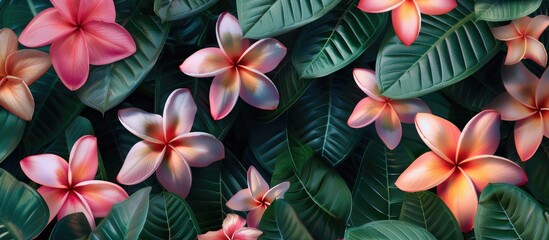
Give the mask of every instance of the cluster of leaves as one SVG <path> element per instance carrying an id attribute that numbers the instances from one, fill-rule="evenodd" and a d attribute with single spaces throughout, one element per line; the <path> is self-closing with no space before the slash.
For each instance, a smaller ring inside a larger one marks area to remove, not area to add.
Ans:
<path id="1" fill-rule="evenodd" d="M 263 233 L 260 239 L 356 239 L 373 238 L 396 239 L 447 239 L 496 238 L 549 239 L 549 220 L 545 211 L 549 203 L 549 141 L 544 141 L 532 159 L 521 164 L 514 147 L 511 124 L 503 123 L 499 155 L 517 161 L 527 174 L 530 182 L 521 188 L 503 184 L 490 184 L 480 196 L 474 232 L 462 234 L 455 218 L 443 202 L 433 192 L 404 193 L 395 186 L 396 179 L 417 157 L 428 150 L 411 125 L 404 125 L 402 143 L 393 150 L 387 149 L 371 126 L 361 129 L 351 129 L 346 123 L 354 107 L 365 96 L 353 81 L 352 68 L 375 68 L 382 95 L 397 99 L 419 97 L 430 106 L 434 114 L 450 120 L 461 127 L 491 100 L 504 91 L 500 74 L 505 55 L 504 44 L 493 37 L 489 27 L 502 22 L 527 15 L 549 14 L 549 3 L 538 0 L 459 0 L 457 8 L 445 15 L 422 16 L 421 31 L 415 44 L 406 48 L 394 34 L 387 14 L 368 14 L 356 8 L 358 0 L 116 0 L 117 21 L 129 31 L 137 44 L 137 52 L 131 57 L 108 65 L 92 67 L 87 83 L 76 92 L 67 91 L 52 69 L 30 87 L 37 104 L 32 121 L 26 122 L 0 109 L 0 238 L 28 239 L 38 236 L 54 239 L 194 239 L 198 234 L 219 229 L 226 214 L 233 212 L 224 205 L 235 193 L 246 187 L 246 169 L 253 164 L 272 185 L 287 181 L 291 183 L 284 199 L 276 200 L 266 211 L 259 226 Z M 83 214 L 72 214 L 46 227 L 49 212 L 46 204 L 20 169 L 19 161 L 26 156 L 43 153 L 54 153 L 68 160 L 70 146 L 82 135 L 91 134 L 97 136 L 100 153 L 100 166 L 96 178 L 113 182 L 129 150 L 138 140 L 119 123 L 117 109 L 132 107 L 160 113 L 169 94 L 176 88 L 190 88 L 198 108 L 194 130 L 213 134 L 226 145 L 226 158 L 207 167 L 193 169 L 193 186 L 186 200 L 163 190 L 154 176 L 135 186 L 123 186 L 132 197 L 115 206 L 92 232 Z M 253 109 L 241 102 L 224 120 L 216 121 L 210 116 L 208 94 L 211 79 L 198 79 L 184 75 L 177 67 L 191 54 L 207 46 L 216 46 L 215 23 L 219 14 L 228 11 L 239 18 L 245 37 L 253 39 L 275 37 L 288 48 L 288 55 L 276 70 L 268 74 L 280 91 L 280 104 L 274 112 Z M 48 0 L 0 0 L 0 26 L 10 28 L 19 34 L 34 16 L 52 5 Z M 539 76 L 544 70 L 527 60 L 528 68 Z M 540 41 L 549 48 L 549 34 L 543 34 Z"/>

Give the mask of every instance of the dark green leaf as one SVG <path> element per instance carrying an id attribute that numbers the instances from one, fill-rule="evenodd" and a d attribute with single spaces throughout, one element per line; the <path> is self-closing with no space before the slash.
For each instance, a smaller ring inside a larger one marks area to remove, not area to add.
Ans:
<path id="1" fill-rule="evenodd" d="M 5 8 L 0 8 L 0 27 L 7 27 L 15 31 L 19 35 L 26 26 L 32 19 L 36 15 L 47 8 L 52 7 L 51 1 L 47 0 L 28 0 L 24 1 L 10 0 L 3 0 L 7 3 Z"/>
<path id="2" fill-rule="evenodd" d="M 539 200 L 544 204 L 549 205 L 549 144 L 549 140 L 545 139 L 541 144 L 538 149 L 534 156 L 530 159 L 522 164 L 522 166 L 528 177 L 528 181 L 526 185 L 532 194 Z M 515 146 L 511 144 L 510 148 L 515 148 Z"/>
<path id="3" fill-rule="evenodd" d="M 260 223 L 258 227 L 263 233 L 259 239 L 266 239 L 270 240 L 277 239 L 288 239 L 313 240 L 313 238 L 300 220 L 294 209 L 283 199 L 277 199 L 269 206 L 263 215 Z"/>
<path id="4" fill-rule="evenodd" d="M 345 240 L 362 240 L 366 239 L 389 240 L 437 240 L 434 236 L 425 229 L 413 224 L 407 222 L 394 220 L 383 220 L 366 224 L 359 227 L 348 228 L 345 233 Z"/>
<path id="5" fill-rule="evenodd" d="M 21 140 L 25 129 L 26 121 L 21 119 L 2 108 L 0 108 L 0 137 L 0 155 L 0 162 L 7 158 L 7 157 L 17 146 Z"/>
<path id="6" fill-rule="evenodd" d="M 219 0 L 154 0 L 154 10 L 157 15 L 164 21 L 172 21 L 177 20 L 195 15 L 206 9 L 216 3 Z"/>
<path id="7" fill-rule="evenodd" d="M 475 11 L 477 20 L 492 21 L 498 22 L 516 19 L 526 16 L 534 11 L 540 7 L 542 0 L 519 0 L 521 1 L 513 0 L 475 0 Z"/>
<path id="8" fill-rule="evenodd" d="M 71 240 L 84 238 L 84 239 L 88 237 L 92 230 L 85 216 L 82 212 L 78 212 L 66 216 L 56 223 L 50 235 L 49 240 Z"/>
<path id="9" fill-rule="evenodd" d="M 251 151 L 263 168 L 272 174 L 274 170 L 278 156 L 285 152 L 290 152 L 289 139 L 288 118 L 286 114 L 284 114 L 268 124 L 255 121 L 251 121 L 249 125 L 248 137 Z"/>

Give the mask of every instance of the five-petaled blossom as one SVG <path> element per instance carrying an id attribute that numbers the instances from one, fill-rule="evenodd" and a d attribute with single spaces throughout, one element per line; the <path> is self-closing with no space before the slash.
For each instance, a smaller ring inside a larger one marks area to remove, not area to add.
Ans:
<path id="1" fill-rule="evenodd" d="M 421 14 L 438 15 L 445 14 L 454 9 L 457 5 L 456 0 L 360 0 L 357 7 L 365 12 L 372 13 L 378 13 L 390 11 L 392 10 L 392 18 L 393 26 L 397 36 L 405 45 L 409 46 L 416 40 L 419 34 L 421 25 Z"/>
<path id="2" fill-rule="evenodd" d="M 257 227 L 266 209 L 275 199 L 282 198 L 288 189 L 289 189 L 290 183 L 286 181 L 278 184 L 270 189 L 268 184 L 256 169 L 251 165 L 247 173 L 248 188 L 241 190 L 232 197 L 226 204 L 230 208 L 237 211 L 250 211 L 247 216 L 247 222 L 249 227 Z"/>
<path id="3" fill-rule="evenodd" d="M 37 50 L 18 50 L 17 35 L 10 29 L 4 28 L 0 30 L 0 105 L 15 115 L 25 120 L 30 121 L 33 115 L 35 106 L 34 99 L 28 87 L 47 71 L 51 65 L 48 54 Z"/>
<path id="4" fill-rule="evenodd" d="M 98 160 L 97 141 L 94 136 L 86 135 L 78 139 L 74 144 L 71 150 L 68 163 L 59 156 L 51 154 L 45 154 L 30 156 L 23 159 L 20 163 L 22 170 L 30 179 L 39 184 L 44 185 L 37 190 L 43 198 L 47 204 L 50 212 L 49 222 L 57 215 L 57 221 L 67 215 L 78 212 L 82 212 L 86 217 L 91 227 L 95 228 L 94 217 L 105 217 L 109 212 L 113 205 L 126 199 L 128 195 L 120 186 L 106 181 L 94 180 L 98 166 Z"/>
<path id="5" fill-rule="evenodd" d="M 508 121 L 517 121 L 514 128 L 514 136 L 516 148 L 519 156 L 522 161 L 526 161 L 533 156 L 541 143 L 544 135 L 549 138 L 549 70 L 545 71 L 540 80 L 537 76 L 532 73 L 521 63 L 504 67 L 502 71 L 504 85 L 507 91 L 494 99 L 488 104 L 486 108 L 497 110 L 501 115 L 502 119 Z"/>
<path id="6" fill-rule="evenodd" d="M 126 129 L 143 140 L 137 143 L 131 148 L 117 177 L 118 181 L 123 184 L 130 185 L 136 184 L 145 180 L 155 172 L 159 181 L 167 190 L 175 193 L 185 199 L 191 187 L 192 179 L 190 167 L 205 167 L 213 162 L 224 158 L 225 153 L 222 143 L 210 134 L 199 132 L 190 132 L 196 113 L 197 109 L 189 89 L 176 89 L 170 95 L 165 103 L 163 116 L 151 113 L 135 108 L 123 109 L 118 112 L 119 120 Z"/>
<path id="7" fill-rule="evenodd" d="M 84 1 L 64 0 L 50 0 L 54 7 L 48 8 L 36 15 L 23 31 L 19 39 L 20 43 L 28 47 L 41 47 L 51 44 L 50 53 L 52 64 L 64 85 L 71 90 L 78 90 L 86 81 L 89 73 L 89 65 L 102 65 L 112 63 L 132 55 L 136 50 L 136 45 L 130 34 L 121 26 L 115 22 L 116 11 L 113 0 L 88 0 Z"/>
<path id="8" fill-rule="evenodd" d="M 246 224 L 246 220 L 236 214 L 228 214 L 224 220 L 222 225 L 222 229 L 215 231 L 209 231 L 204 234 L 198 235 L 198 240 L 221 240 L 225 239 L 230 240 L 256 240 L 263 232 L 255 228 L 249 227 L 244 227 Z"/>
<path id="9" fill-rule="evenodd" d="M 362 91 L 369 95 L 359 102 L 350 116 L 348 120 L 348 126 L 355 128 L 361 128 L 366 126 L 375 121 L 376 130 L 382 140 L 389 149 L 394 149 L 400 142 L 402 134 L 402 129 L 401 122 L 408 123 L 413 123 L 415 115 L 420 112 L 425 112 L 430 113 L 430 108 L 421 100 L 417 98 L 402 100 L 398 100 L 390 99 L 379 94 L 379 89 L 375 78 L 375 74 L 372 70 L 356 68 L 353 72 L 355 81 Z"/>
<path id="10" fill-rule="evenodd" d="M 244 38 L 238 20 L 229 13 L 224 13 L 219 16 L 216 26 L 217 38 L 220 48 L 211 47 L 200 50 L 188 57 L 180 66 L 181 71 L 190 76 L 197 77 L 214 77 L 209 93 L 210 109 L 211 114 L 216 121 L 227 116 L 235 106 L 239 96 L 247 103 L 260 109 L 273 110 L 277 108 L 279 101 L 279 93 L 272 81 L 263 74 L 274 70 L 286 54 L 286 49 L 283 44 L 273 38 L 261 39 L 250 46 L 249 40 Z"/>
<path id="11" fill-rule="evenodd" d="M 537 40 L 549 25 L 549 17 L 544 15 L 540 15 L 533 18 L 525 17 L 514 20 L 508 25 L 492 28 L 492 32 L 495 38 L 496 38 L 507 43 L 508 51 L 505 62 L 505 65 L 512 65 L 517 63 L 524 59 L 530 59 L 532 60 L 541 66 L 545 67 L 547 64 L 547 53 L 544 45 Z"/>
<path id="12" fill-rule="evenodd" d="M 401 190 L 411 192 L 423 191 L 436 186 L 439 197 L 445 202 L 456 218 L 463 232 L 469 232 L 472 228 L 478 204 L 477 193 L 483 190 L 488 183 L 505 183 L 521 185 L 527 182 L 527 176 L 517 164 L 505 158 L 493 155 L 498 147 L 500 137 L 499 128 L 500 119 L 498 112 L 491 110 L 484 110 L 471 119 L 464 128 L 462 132 L 451 122 L 431 114 L 421 113 L 416 115 L 415 122 L 418 133 L 427 146 L 432 150 L 420 156 L 400 175 L 395 184 Z"/>

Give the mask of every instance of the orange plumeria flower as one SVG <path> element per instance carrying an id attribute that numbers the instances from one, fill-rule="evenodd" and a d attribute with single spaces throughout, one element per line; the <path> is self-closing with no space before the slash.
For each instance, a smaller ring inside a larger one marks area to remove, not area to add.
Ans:
<path id="1" fill-rule="evenodd" d="M 515 145 L 519 156 L 522 161 L 526 161 L 533 156 L 541 143 L 544 135 L 549 138 L 549 72 L 547 69 L 540 79 L 527 69 L 522 63 L 502 68 L 503 83 L 507 91 L 494 99 L 487 106 L 487 108 L 496 110 L 500 113 L 503 120 L 510 121 L 517 121 L 514 130 Z"/>
<path id="2" fill-rule="evenodd" d="M 512 65 L 517 63 L 524 59 L 530 59 L 542 66 L 545 67 L 547 63 L 547 53 L 543 44 L 537 40 L 540 36 L 549 25 L 549 17 L 544 15 L 540 15 L 533 18 L 525 17 L 514 20 L 508 25 L 492 28 L 492 32 L 495 38 L 506 42 L 508 47 L 508 53 L 505 61 L 505 65 Z"/>
<path id="3" fill-rule="evenodd" d="M 18 39 L 16 35 L 11 29 L 5 28 L 0 29 L 0 105 L 15 115 L 25 120 L 30 121 L 33 115 L 35 105 L 33 97 L 28 87 L 47 71 L 51 65 L 51 62 L 48 54 L 40 51 L 27 49 L 23 50 L 18 50 Z"/>
<path id="4" fill-rule="evenodd" d="M 500 119 L 498 112 L 491 110 L 485 110 L 473 117 L 464 128 L 462 133 L 453 123 L 431 114 L 421 113 L 416 115 L 415 122 L 418 133 L 427 146 L 432 150 L 418 157 L 401 175 L 395 183 L 398 188 L 404 191 L 411 192 L 423 191 L 437 186 L 437 192 L 440 198 L 445 202 L 456 218 L 463 232 L 467 232 L 472 229 L 478 204 L 477 193 L 483 190 L 488 183 L 505 183 L 521 185 L 527 182 L 527 177 L 523 170 L 515 163 L 505 158 L 493 155 L 498 147 L 500 137 L 499 128 Z"/>
<path id="5" fill-rule="evenodd" d="M 456 0 L 361 0 L 358 4 L 358 8 L 365 12 L 372 13 L 378 13 L 390 11 L 392 10 L 392 20 L 394 29 L 399 39 L 407 46 L 411 45 L 417 38 L 420 32 L 421 20 L 421 13 L 432 15 L 439 15 L 448 13 L 457 6 Z"/>

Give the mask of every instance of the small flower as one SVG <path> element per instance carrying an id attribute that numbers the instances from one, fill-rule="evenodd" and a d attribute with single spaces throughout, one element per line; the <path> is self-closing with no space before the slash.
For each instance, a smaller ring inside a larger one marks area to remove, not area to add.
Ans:
<path id="1" fill-rule="evenodd" d="M 131 185 L 144 181 L 156 171 L 156 175 L 159 181 L 167 190 L 175 193 L 185 199 L 191 187 L 192 179 L 190 167 L 205 167 L 213 162 L 224 158 L 224 148 L 221 142 L 210 134 L 199 132 L 190 132 L 196 113 L 197 109 L 189 89 L 176 89 L 170 95 L 165 104 L 163 116 L 146 112 L 135 108 L 123 109 L 118 112 L 119 119 L 124 127 L 143 140 L 137 143 L 131 148 L 116 179 L 122 184 Z"/>
<path id="2" fill-rule="evenodd" d="M 430 113 L 429 107 L 421 100 L 417 98 L 402 100 L 394 100 L 380 95 L 374 72 L 368 69 L 355 68 L 353 72 L 354 79 L 357 84 L 368 96 L 359 102 L 350 116 L 348 122 L 349 126 L 355 128 L 361 128 L 366 126 L 375 121 L 376 130 L 382 140 L 389 149 L 394 149 L 400 142 L 402 134 L 402 129 L 401 122 L 408 123 L 413 123 L 415 115 L 420 112 L 425 112 Z"/>
<path id="3" fill-rule="evenodd" d="M 198 240 L 221 240 L 225 239 L 230 240 L 256 240 L 263 232 L 255 228 L 248 227 L 244 227 L 246 223 L 244 219 L 236 214 L 228 214 L 226 218 L 224 219 L 221 230 L 213 231 L 209 231 L 204 234 L 198 235 Z"/>
<path id="4" fill-rule="evenodd" d="M 424 191 L 436 186 L 438 195 L 446 204 L 455 216 L 463 232 L 467 232 L 472 229 L 478 204 L 477 193 L 483 190 L 488 183 L 505 183 L 521 185 L 527 182 L 527 176 L 517 164 L 505 158 L 493 155 L 497 149 L 500 137 L 499 128 L 500 119 L 498 112 L 491 110 L 484 110 L 471 119 L 464 128 L 462 132 L 451 122 L 431 114 L 421 113 L 417 114 L 415 122 L 418 133 L 427 146 L 432 150 L 418 157 L 400 176 L 395 183 L 398 188 L 404 191 L 411 192 Z"/>
<path id="5" fill-rule="evenodd" d="M 247 216 L 248 227 L 256 227 L 258 226 L 262 216 L 266 209 L 275 199 L 282 198 L 289 187 L 290 183 L 286 181 L 279 184 L 270 189 L 268 184 L 265 180 L 252 165 L 248 170 L 247 176 L 248 188 L 241 190 L 232 197 L 226 204 L 230 208 L 237 211 L 250 211 Z"/>
<path id="6" fill-rule="evenodd" d="M 95 137 L 87 135 L 78 139 L 72 147 L 68 163 L 59 156 L 51 154 L 45 154 L 30 156 L 21 160 L 20 164 L 23 171 L 30 179 L 39 184 L 44 185 L 37 190 L 43 198 L 47 204 L 50 212 L 49 223 L 57 214 L 57 221 L 69 214 L 80 212 L 84 213 L 91 227 L 95 228 L 94 217 L 105 217 L 109 212 L 113 205 L 128 198 L 127 193 L 118 185 L 105 181 L 93 180 L 96 174 L 98 166 L 98 161 L 97 142 Z"/>
<path id="7" fill-rule="evenodd" d="M 206 48 L 198 51 L 186 59 L 180 66 L 181 72 L 194 77 L 214 77 L 209 93 L 210 109 L 211 114 L 216 121 L 227 116 L 235 106 L 239 96 L 247 103 L 260 109 L 273 110 L 277 108 L 279 101 L 279 93 L 272 81 L 263 74 L 274 70 L 286 54 L 286 49 L 283 44 L 272 38 L 262 39 L 250 46 L 249 40 L 244 38 L 238 20 L 232 15 L 228 13 L 223 13 L 219 17 L 216 27 L 217 37 L 220 48 Z"/>
<path id="8" fill-rule="evenodd" d="M 407 46 L 411 45 L 417 38 L 419 34 L 421 25 L 421 13 L 432 15 L 437 15 L 446 14 L 458 6 L 456 0 L 360 0 L 357 7 L 365 12 L 372 13 L 378 13 L 390 11 L 392 10 L 392 20 L 394 29 L 399 39 Z"/>
<path id="9" fill-rule="evenodd" d="M 77 90 L 86 82 L 89 72 L 89 65 L 102 65 L 112 63 L 132 55 L 136 50 L 136 46 L 130 34 L 121 26 L 115 22 L 116 11 L 113 0 L 87 0 L 83 1 L 65 0 L 50 0 L 54 7 L 48 8 L 36 15 L 23 31 L 19 40 L 21 44 L 30 47 L 41 47 L 51 44 L 50 54 L 53 66 L 65 86 L 71 90 Z"/>
<path id="10" fill-rule="evenodd" d="M 516 148 L 519 156 L 522 161 L 526 161 L 532 157 L 540 145 L 544 135 L 549 138 L 549 71 L 545 71 L 540 80 L 537 76 L 530 72 L 521 62 L 511 66 L 507 66 L 503 68 L 503 83 L 507 91 L 494 99 L 488 104 L 486 108 L 497 110 L 501 115 L 502 119 L 508 121 L 517 121 L 514 128 L 514 136 Z"/>
<path id="11" fill-rule="evenodd" d="M 506 41 L 508 48 L 507 56 L 505 61 L 505 65 L 512 65 L 517 63 L 524 59 L 530 59 L 532 60 L 541 66 L 545 67 L 547 64 L 547 53 L 543 44 L 537 40 L 540 36 L 549 25 L 549 17 L 544 15 L 540 15 L 533 18 L 525 17 L 514 20 L 508 25 L 492 28 L 492 32 L 494 37 L 502 41 Z"/>
<path id="12" fill-rule="evenodd" d="M 0 30 L 0 105 L 15 115 L 25 120 L 30 121 L 33 115 L 35 106 L 34 99 L 28 87 L 33 83 L 48 70 L 51 64 L 48 54 L 37 50 L 18 50 L 17 35 L 10 29 L 4 28 Z"/>

